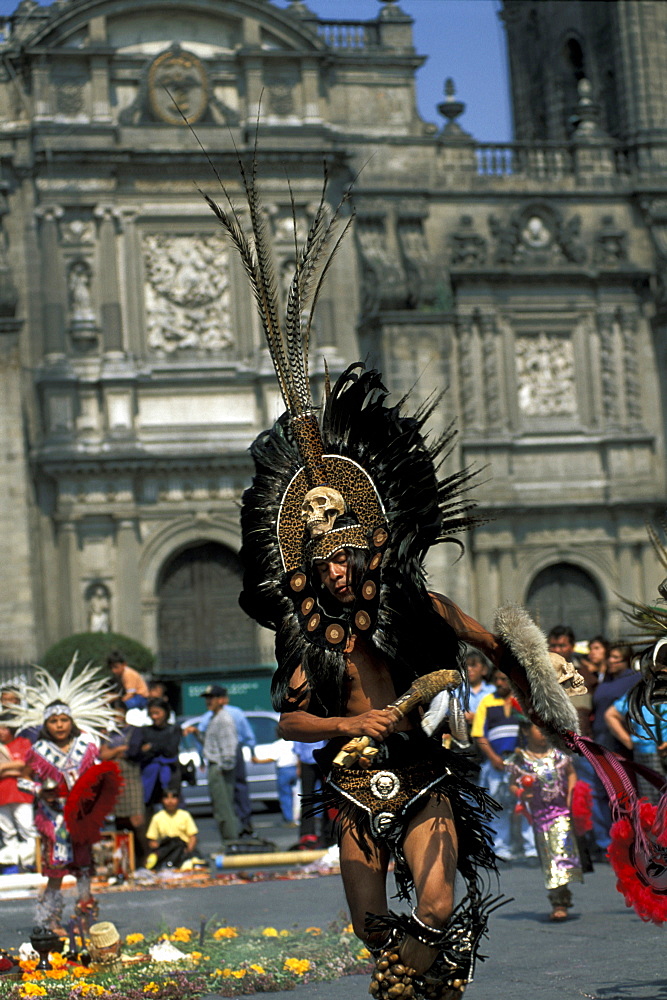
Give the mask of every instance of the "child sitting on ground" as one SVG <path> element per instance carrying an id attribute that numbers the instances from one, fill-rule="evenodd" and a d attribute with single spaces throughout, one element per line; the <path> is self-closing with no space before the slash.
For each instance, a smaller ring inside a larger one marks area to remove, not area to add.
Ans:
<path id="1" fill-rule="evenodd" d="M 164 867 L 187 870 L 198 864 L 204 864 L 201 860 L 195 857 L 194 852 L 197 841 L 198 829 L 190 813 L 181 807 L 179 793 L 168 788 L 163 794 L 161 800 L 163 809 L 153 815 L 146 834 L 150 853 L 146 862 L 146 868 L 156 870 Z"/>

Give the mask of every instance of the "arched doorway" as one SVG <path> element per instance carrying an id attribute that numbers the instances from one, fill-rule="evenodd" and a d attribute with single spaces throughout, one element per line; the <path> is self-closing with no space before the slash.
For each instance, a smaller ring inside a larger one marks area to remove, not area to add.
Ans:
<path id="1" fill-rule="evenodd" d="M 162 672 L 194 675 L 218 671 L 228 673 L 257 663 L 256 633 L 254 624 L 238 606 L 242 572 L 238 556 L 216 542 L 207 542 L 186 548 L 164 565 L 158 584 L 158 635 L 160 668 Z"/>
<path id="2" fill-rule="evenodd" d="M 530 585 L 526 601 L 528 610 L 543 630 L 547 632 L 555 625 L 562 624 L 572 627 L 577 640 L 584 640 L 603 632 L 605 624 L 605 610 L 603 596 L 597 583 L 591 575 L 576 565 L 564 562 L 549 566 L 539 572 Z"/>

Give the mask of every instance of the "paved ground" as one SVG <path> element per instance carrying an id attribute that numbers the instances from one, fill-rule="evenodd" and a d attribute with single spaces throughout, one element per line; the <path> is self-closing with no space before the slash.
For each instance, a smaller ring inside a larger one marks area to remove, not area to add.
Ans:
<path id="1" fill-rule="evenodd" d="M 489 960 L 479 966 L 476 981 L 465 996 L 477 1000 L 667 1000 L 667 975 L 663 956 L 665 945 L 663 930 L 643 923 L 628 909 L 614 887 L 613 874 L 605 864 L 574 889 L 576 904 L 573 919 L 560 926 L 547 922 L 548 906 L 539 871 L 516 865 L 502 873 L 500 891 L 515 899 L 491 917 L 491 934 L 485 948 Z M 103 896 L 102 917 L 114 921 L 122 933 L 134 930 L 148 931 L 180 924 L 197 926 L 202 915 L 209 919 L 213 914 L 242 926 L 270 925 L 282 928 L 322 925 L 339 916 L 345 905 L 339 877 L 332 876 L 309 880 L 224 886 L 197 890 L 175 889 Z M 293 992 L 294 1000 L 366 1000 L 368 982 L 366 977 L 348 977 L 332 983 L 306 985 Z M 33 920 L 33 903 L 23 900 L 0 903 L 0 923 L 3 945 L 11 945 L 25 939 Z M 257 817 L 257 825 L 285 847 L 294 840 L 294 832 L 275 826 L 275 816 Z M 216 845 L 210 820 L 200 820 L 203 844 Z M 285 1000 L 286 994 L 262 994 L 268 1000 Z"/>

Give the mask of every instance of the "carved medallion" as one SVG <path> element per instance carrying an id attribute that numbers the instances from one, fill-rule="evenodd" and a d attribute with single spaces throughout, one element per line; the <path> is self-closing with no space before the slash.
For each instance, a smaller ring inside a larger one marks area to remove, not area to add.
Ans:
<path id="1" fill-rule="evenodd" d="M 375 797 L 384 801 L 394 798 L 398 793 L 400 789 L 400 781 L 396 774 L 390 771 L 379 771 L 370 779 L 370 786 L 372 793 Z"/>
<path id="2" fill-rule="evenodd" d="M 197 57 L 175 45 L 155 59 L 149 70 L 148 77 L 148 94 L 151 110 L 158 119 L 168 124 L 176 125 L 193 124 L 201 119 L 207 108 L 209 97 L 209 87 L 206 71 L 202 63 Z"/>
<path id="3" fill-rule="evenodd" d="M 393 814 L 394 813 L 384 812 L 378 814 L 372 818 L 372 828 L 375 835 L 381 835 L 389 830 L 395 818 Z"/>

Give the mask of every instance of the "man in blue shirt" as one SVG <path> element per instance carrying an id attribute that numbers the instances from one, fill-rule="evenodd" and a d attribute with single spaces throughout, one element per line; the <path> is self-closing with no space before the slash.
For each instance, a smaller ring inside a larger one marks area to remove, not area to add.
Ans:
<path id="1" fill-rule="evenodd" d="M 256 742 L 254 732 L 242 709 L 229 703 L 227 688 L 221 688 L 224 692 L 224 706 L 234 721 L 238 738 L 234 783 L 234 807 L 240 826 L 240 837 L 254 837 L 254 830 L 252 824 L 252 808 L 248 789 L 246 768 L 243 748 L 248 747 L 254 759 Z M 202 739 L 213 713 L 207 710 L 200 718 L 196 729 Z"/>

